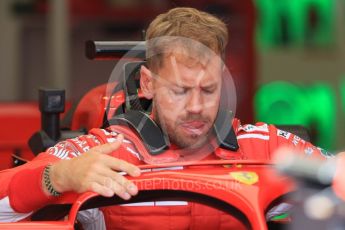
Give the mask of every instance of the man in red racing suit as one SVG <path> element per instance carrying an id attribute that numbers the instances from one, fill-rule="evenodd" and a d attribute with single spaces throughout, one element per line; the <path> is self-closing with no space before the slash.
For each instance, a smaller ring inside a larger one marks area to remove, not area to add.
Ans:
<path id="1" fill-rule="evenodd" d="M 117 137 L 116 125 L 106 130 L 96 129 L 91 130 L 89 135 L 82 136 L 62 142 L 42 153 L 31 162 L 19 167 L 1 172 L 0 177 L 1 181 L 0 200 L 0 221 L 6 222 L 23 220 L 37 209 L 50 203 L 55 197 L 47 195 L 42 191 L 41 176 L 45 166 L 56 161 L 74 158 L 87 151 L 94 146 L 114 141 Z M 82 223 L 98 227 L 103 225 L 103 217 L 108 229 L 132 229 L 136 229 L 142 226 L 147 226 L 147 229 L 158 229 L 164 226 L 174 229 L 206 229 L 217 226 L 218 229 L 239 229 L 238 221 L 225 213 L 203 205 L 194 203 L 189 203 L 181 201 L 169 205 L 152 202 L 134 205 L 103 208 L 101 214 L 95 210 L 83 212 L 80 217 Z M 271 159 L 273 151 L 282 146 L 287 146 L 309 155 L 322 155 L 320 150 L 309 143 L 290 133 L 277 129 L 273 126 L 261 123 L 255 125 L 241 125 L 239 121 L 235 119 L 233 125 L 238 141 L 239 149 L 227 158 L 232 159 Z M 110 152 L 111 156 L 125 160 L 134 164 L 145 164 L 140 158 L 140 154 L 135 146 L 129 139 L 125 138 L 117 151 Z M 225 157 L 215 155 L 211 157 L 218 158 Z"/>
<path id="2" fill-rule="evenodd" d="M 147 42 L 147 67 L 142 66 L 140 72 L 141 89 L 145 98 L 153 100 L 152 116 L 155 121 L 166 133 L 171 143 L 170 150 L 177 150 L 164 153 L 165 159 L 171 160 L 203 151 L 209 147 L 209 138 L 220 107 L 222 81 L 221 77 L 224 66 L 221 61 L 227 41 L 227 31 L 223 22 L 211 15 L 191 8 L 175 8 L 164 14 L 158 16 L 150 25 L 147 31 L 147 41 L 167 35 L 172 36 L 167 47 L 166 40 Z M 137 194 L 137 187 L 117 172 L 122 171 L 132 176 L 140 176 L 140 171 L 135 165 L 153 162 L 145 157 L 143 144 L 133 131 L 123 126 L 113 125 L 106 129 L 92 129 L 89 134 L 61 142 L 42 153 L 32 161 L 22 166 L 0 172 L 0 222 L 20 221 L 30 216 L 32 212 L 52 202 L 61 193 L 69 191 L 79 192 L 92 191 L 109 197 L 115 194 L 126 200 Z M 199 204 L 182 201 L 166 202 L 153 201 L 143 203 L 103 208 L 100 213 L 97 209 L 80 212 L 79 219 L 87 229 L 111 228 L 118 229 L 135 229 L 139 228 L 152 229 L 240 229 L 244 228 L 235 218 L 218 210 Z M 261 123 L 255 125 L 241 125 L 238 119 L 233 119 L 232 126 L 238 147 L 232 151 L 220 151 L 216 149 L 206 159 L 257 159 L 270 160 L 276 148 L 287 145 L 309 156 L 329 155 L 298 137 L 290 133 L 277 129 L 273 126 Z M 189 42 L 196 39 L 196 44 Z M 183 38 L 189 39 L 185 44 Z M 211 51 L 206 50 L 203 46 L 208 47 Z M 196 53 L 196 57 L 189 54 Z"/>

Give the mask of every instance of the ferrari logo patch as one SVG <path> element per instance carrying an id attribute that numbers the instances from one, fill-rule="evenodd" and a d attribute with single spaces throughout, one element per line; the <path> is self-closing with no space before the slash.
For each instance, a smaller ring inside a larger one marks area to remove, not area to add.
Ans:
<path id="1" fill-rule="evenodd" d="M 258 176 L 255 172 L 241 171 L 237 172 L 231 172 L 230 174 L 235 180 L 247 185 L 252 185 L 258 182 L 259 177 Z"/>

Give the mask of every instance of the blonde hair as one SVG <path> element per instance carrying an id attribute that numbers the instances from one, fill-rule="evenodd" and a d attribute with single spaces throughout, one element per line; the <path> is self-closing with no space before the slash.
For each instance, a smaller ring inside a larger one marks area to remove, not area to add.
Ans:
<path id="1" fill-rule="evenodd" d="M 146 33 L 147 50 L 146 54 L 148 67 L 151 69 L 156 69 L 162 66 L 163 53 L 170 49 L 174 49 L 175 45 L 171 43 L 179 40 L 181 45 L 181 39 L 185 38 L 182 43 L 184 48 L 202 53 L 205 49 L 201 49 L 200 45 L 190 44 L 194 41 L 196 41 L 214 52 L 224 58 L 226 45 L 228 40 L 228 35 L 227 28 L 224 22 L 209 13 L 203 12 L 193 8 L 183 7 L 180 7 L 169 10 L 168 12 L 158 15 L 150 24 Z M 174 39 L 158 39 L 161 37 L 165 37 L 168 36 Z"/>

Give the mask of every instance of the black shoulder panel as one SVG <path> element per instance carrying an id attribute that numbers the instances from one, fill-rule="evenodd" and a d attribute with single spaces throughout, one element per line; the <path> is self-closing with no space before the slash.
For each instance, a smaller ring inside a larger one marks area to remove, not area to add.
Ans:
<path id="1" fill-rule="evenodd" d="M 146 148 L 151 155 L 157 155 L 161 153 L 169 148 L 169 143 L 168 139 L 164 134 L 158 125 L 145 113 L 141 111 L 135 110 L 130 110 L 123 114 L 118 115 L 114 117 L 109 121 L 109 125 L 123 125 L 127 126 L 133 130 L 142 140 Z"/>
<path id="2" fill-rule="evenodd" d="M 219 110 L 214 126 L 214 131 L 216 135 L 218 141 L 219 147 L 233 151 L 237 151 L 239 147 L 237 140 L 236 135 L 232 127 L 232 123 L 231 122 L 233 117 L 232 116 L 232 112 L 229 111 Z"/>

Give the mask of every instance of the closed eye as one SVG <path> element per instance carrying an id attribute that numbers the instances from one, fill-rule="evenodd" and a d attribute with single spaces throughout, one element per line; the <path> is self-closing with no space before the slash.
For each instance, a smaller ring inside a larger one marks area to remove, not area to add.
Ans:
<path id="1" fill-rule="evenodd" d="M 206 87 L 202 88 L 202 91 L 208 94 L 211 94 L 215 92 L 216 88 L 216 86 L 209 86 L 211 87 Z"/>
<path id="2" fill-rule="evenodd" d="M 189 88 L 180 87 L 179 87 L 172 89 L 172 90 L 175 95 L 183 95 L 187 93 L 188 89 Z"/>

